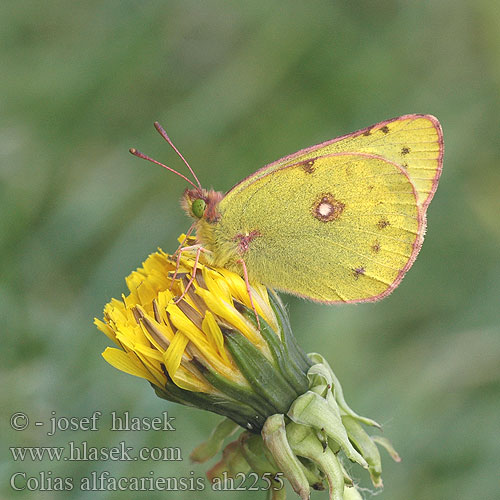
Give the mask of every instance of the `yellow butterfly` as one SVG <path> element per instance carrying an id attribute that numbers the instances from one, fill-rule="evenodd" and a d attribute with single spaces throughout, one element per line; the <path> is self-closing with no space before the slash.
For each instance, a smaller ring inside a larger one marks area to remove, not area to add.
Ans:
<path id="1" fill-rule="evenodd" d="M 242 181 L 225 194 L 203 189 L 189 166 L 159 124 L 154 125 L 189 167 L 198 185 L 176 172 L 195 187 L 184 191 L 182 206 L 195 221 L 196 239 L 210 264 L 236 271 L 250 282 L 257 281 L 277 289 L 316 301 L 327 303 L 373 301 L 385 297 L 397 286 L 413 263 L 422 244 L 426 226 L 426 210 L 436 190 L 442 167 L 444 146 L 441 126 L 434 116 L 413 114 L 385 121 L 350 134 L 299 151 L 262 168 Z M 171 169 L 132 148 L 133 154 Z"/>

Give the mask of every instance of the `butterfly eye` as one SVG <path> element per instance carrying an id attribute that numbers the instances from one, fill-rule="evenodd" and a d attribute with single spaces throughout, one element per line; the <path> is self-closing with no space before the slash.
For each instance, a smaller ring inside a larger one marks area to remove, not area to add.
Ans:
<path id="1" fill-rule="evenodd" d="M 197 198 L 199 199 L 194 200 L 192 204 L 192 211 L 194 215 L 198 218 L 202 218 L 203 215 L 206 207 L 206 203 L 203 199 Z"/>

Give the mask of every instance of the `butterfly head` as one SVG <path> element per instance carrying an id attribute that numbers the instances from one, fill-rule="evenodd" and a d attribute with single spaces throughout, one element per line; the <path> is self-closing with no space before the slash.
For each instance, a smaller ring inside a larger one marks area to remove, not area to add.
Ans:
<path id="1" fill-rule="evenodd" d="M 156 121 L 154 125 L 160 134 L 174 150 L 183 161 L 194 178 L 195 183 L 184 175 L 168 166 L 155 160 L 134 148 L 129 150 L 133 155 L 159 165 L 182 178 L 192 186 L 192 189 L 186 189 L 181 200 L 181 205 L 188 214 L 197 221 L 203 220 L 209 223 L 215 223 L 220 217 L 217 210 L 217 206 L 224 194 L 211 190 L 207 190 L 203 189 L 199 180 L 187 161 L 175 146 L 161 125 Z"/>
<path id="2" fill-rule="evenodd" d="M 220 215 L 217 208 L 220 201 L 223 197 L 223 193 L 215 191 L 196 188 L 194 189 L 186 189 L 181 199 L 181 205 L 188 215 L 196 220 L 203 219 L 210 223 L 218 222 Z"/>

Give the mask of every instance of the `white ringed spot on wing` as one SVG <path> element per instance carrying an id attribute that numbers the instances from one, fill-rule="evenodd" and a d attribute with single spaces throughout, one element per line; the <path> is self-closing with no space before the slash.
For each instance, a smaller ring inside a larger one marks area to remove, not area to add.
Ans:
<path id="1" fill-rule="evenodd" d="M 314 202 L 311 209 L 313 216 L 317 219 L 322 222 L 329 222 L 338 219 L 342 213 L 345 207 L 344 203 L 338 200 L 330 193 L 321 193 Z"/>

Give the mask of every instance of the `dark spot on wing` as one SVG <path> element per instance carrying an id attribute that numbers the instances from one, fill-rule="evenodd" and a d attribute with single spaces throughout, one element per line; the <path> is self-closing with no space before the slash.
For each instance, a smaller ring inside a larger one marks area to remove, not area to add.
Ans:
<path id="1" fill-rule="evenodd" d="M 404 155 L 402 156 L 409 154 L 411 150 L 409 149 L 411 148 L 404 146 L 401 150 L 401 155 Z"/>
<path id="2" fill-rule="evenodd" d="M 379 241 L 375 240 L 371 247 L 371 248 L 374 253 L 378 253 L 380 250 L 381 249 Z"/>
<path id="3" fill-rule="evenodd" d="M 253 230 L 244 234 L 240 233 L 233 238 L 233 241 L 238 241 L 238 251 L 240 255 L 244 254 L 249 250 L 250 244 L 254 239 L 261 236 L 261 233 L 257 230 Z"/>
<path id="4" fill-rule="evenodd" d="M 379 229 L 383 229 L 390 225 L 390 222 L 385 218 L 381 218 L 378 223 L 377 226 Z"/>
<path id="5" fill-rule="evenodd" d="M 315 160 L 310 160 L 306 161 L 301 164 L 301 168 L 303 169 L 305 173 L 310 174 L 312 174 L 313 173 L 315 169 L 314 164 Z"/>
<path id="6" fill-rule="evenodd" d="M 385 126 L 383 126 L 380 130 L 385 134 L 387 134 L 389 132 L 389 128 L 386 124 Z"/>
<path id="7" fill-rule="evenodd" d="M 364 131 L 362 135 L 365 136 L 370 136 L 371 134 L 371 129 L 368 129 Z"/>
<path id="8" fill-rule="evenodd" d="M 360 275 L 364 275 L 366 271 L 364 267 L 360 266 L 360 267 L 353 269 L 353 274 L 355 279 L 358 279 Z"/>

